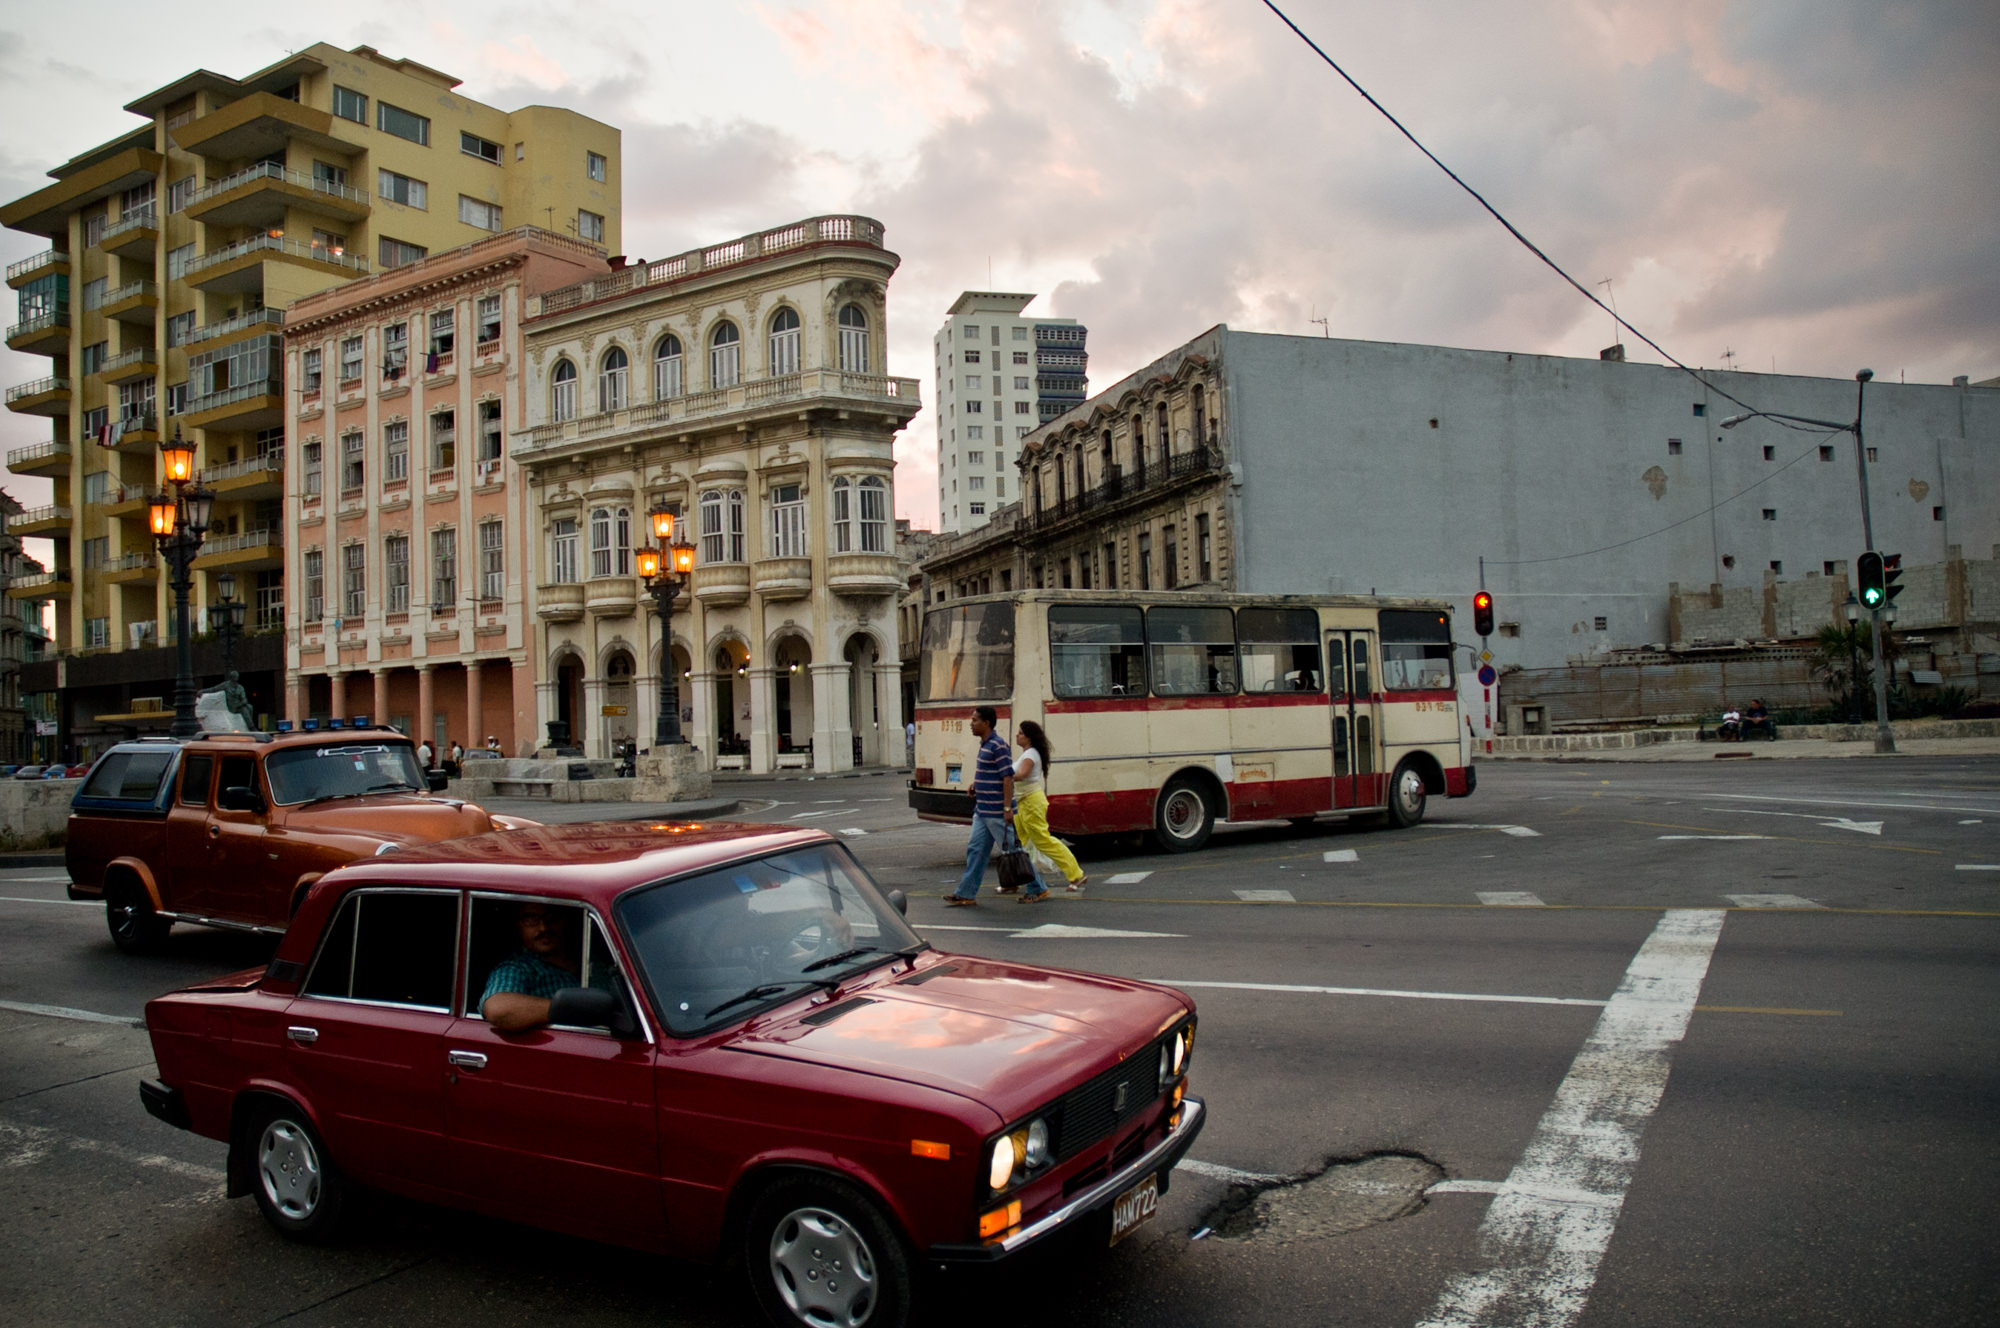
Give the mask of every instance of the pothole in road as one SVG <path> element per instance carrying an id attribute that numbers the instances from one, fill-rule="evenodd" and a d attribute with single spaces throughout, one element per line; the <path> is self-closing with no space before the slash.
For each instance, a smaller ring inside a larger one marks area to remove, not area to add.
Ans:
<path id="1" fill-rule="evenodd" d="M 1407 1216 L 1424 1206 L 1426 1189 L 1446 1177 L 1444 1169 L 1421 1155 L 1405 1153 L 1374 1153 L 1357 1158 L 1331 1159 L 1319 1172 L 1299 1178 L 1235 1186 L 1203 1219 L 1217 1239 L 1286 1243 L 1317 1239 L 1344 1234 Z"/>

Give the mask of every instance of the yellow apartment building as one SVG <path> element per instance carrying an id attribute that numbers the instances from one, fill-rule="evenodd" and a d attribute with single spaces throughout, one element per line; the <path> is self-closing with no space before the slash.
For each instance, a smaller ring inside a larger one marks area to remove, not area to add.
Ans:
<path id="1" fill-rule="evenodd" d="M 170 697 L 172 596 L 147 527 L 145 497 L 159 482 L 159 441 L 178 429 L 197 444 L 201 479 L 218 492 L 213 525 L 195 566 L 194 621 L 200 623 L 225 571 L 249 605 L 250 633 L 235 655 L 260 714 L 283 709 L 286 543 L 298 509 L 285 473 L 284 310 L 299 299 L 527 224 L 572 236 L 599 253 L 620 249 L 620 135 L 616 129 L 559 107 L 500 110 L 459 95 L 455 77 L 363 46 L 347 51 L 319 43 L 241 80 L 199 70 L 128 104 L 145 125 L 53 168 L 54 183 L 0 208 L 0 225 L 48 239 L 49 249 L 7 268 L 19 307 L 6 344 L 49 359 L 47 371 L 6 389 L 8 410 L 49 420 L 48 438 L 9 452 L 9 470 L 52 480 L 53 502 L 27 511 L 15 531 L 55 542 L 51 571 L 8 587 L 10 597 L 53 600 L 57 659 L 26 679 L 28 690 L 63 690 L 63 747 L 85 757 L 127 731 L 149 727 L 150 697 Z M 220 654 L 202 641 L 195 656 L 202 683 L 220 673 Z"/>

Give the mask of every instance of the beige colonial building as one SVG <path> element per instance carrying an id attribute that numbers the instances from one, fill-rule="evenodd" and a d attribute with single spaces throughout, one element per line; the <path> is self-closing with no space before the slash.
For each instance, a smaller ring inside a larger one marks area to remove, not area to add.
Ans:
<path id="1" fill-rule="evenodd" d="M 621 741 L 651 746 L 661 691 L 661 627 L 633 560 L 656 502 L 675 510 L 698 549 L 690 592 L 675 603 L 671 659 L 685 731 L 708 768 L 835 770 L 902 760 L 896 597 L 902 584 L 895 544 L 892 441 L 921 405 L 915 379 L 886 377 L 885 287 L 901 260 L 883 247 L 881 223 L 858 216 L 815 217 L 547 293 L 526 326 L 530 428 L 515 435 L 512 450 L 530 485 L 539 721 L 560 723 L 589 757 L 609 756 Z"/>
<path id="2" fill-rule="evenodd" d="M 1025 439 L 1018 464 L 1020 500 L 999 509 L 984 529 L 936 541 L 925 564 L 929 601 L 1022 588 L 1233 589 L 1227 469 L 1221 438 L 1219 375 L 1210 355 L 1185 347 L 1054 419 Z"/>
<path id="3" fill-rule="evenodd" d="M 511 754 L 535 747 L 534 650 L 525 538 L 533 523 L 518 466 L 505 455 L 505 439 L 526 422 L 521 323 L 525 302 L 539 292 L 610 270 L 601 249 L 568 236 L 527 227 L 463 246 L 300 300 L 287 311 L 285 489 L 297 502 L 293 539 L 285 549 L 286 713 L 290 719 L 368 714 L 444 748 L 450 740 L 474 747 L 491 735 Z"/>

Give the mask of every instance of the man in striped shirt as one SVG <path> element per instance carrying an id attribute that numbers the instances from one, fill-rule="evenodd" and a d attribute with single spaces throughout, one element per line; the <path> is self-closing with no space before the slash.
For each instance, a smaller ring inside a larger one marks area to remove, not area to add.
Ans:
<path id="1" fill-rule="evenodd" d="M 994 732 L 998 714 L 992 706 L 977 706 L 970 719 L 971 730 L 981 744 L 977 753 L 973 785 L 975 804 L 971 835 L 968 843 L 966 872 L 954 894 L 945 897 L 947 905 L 974 906 L 993 847 L 1005 839 L 1004 825 L 1012 821 L 1013 764 L 1006 743 Z"/>

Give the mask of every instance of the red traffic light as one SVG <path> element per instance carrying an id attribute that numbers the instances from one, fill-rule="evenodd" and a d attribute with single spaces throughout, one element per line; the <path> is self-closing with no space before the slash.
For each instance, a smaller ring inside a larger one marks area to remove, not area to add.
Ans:
<path id="1" fill-rule="evenodd" d="M 1493 605 L 1493 598 L 1487 591 L 1479 590 L 1473 598 L 1474 624 L 1476 634 L 1483 637 L 1492 635 L 1494 622 Z"/>

